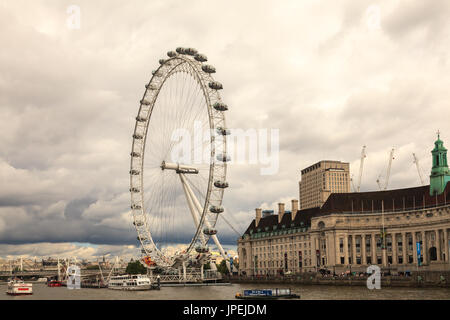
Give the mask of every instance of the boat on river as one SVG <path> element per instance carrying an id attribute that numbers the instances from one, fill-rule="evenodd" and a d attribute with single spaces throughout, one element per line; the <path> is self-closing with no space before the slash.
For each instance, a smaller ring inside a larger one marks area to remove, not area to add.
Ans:
<path id="1" fill-rule="evenodd" d="M 112 276 L 108 284 L 108 288 L 116 290 L 126 290 L 135 291 L 144 290 L 148 290 L 152 289 L 151 282 L 148 276 L 144 275 L 121 275 L 119 276 Z"/>
<path id="2" fill-rule="evenodd" d="M 7 289 L 6 293 L 9 295 L 31 295 L 33 292 L 31 283 L 26 283 L 22 280 L 15 278 L 16 279 L 12 279 L 8 282 Z"/>
<path id="3" fill-rule="evenodd" d="M 256 300 L 261 299 L 261 300 L 284 299 L 298 299 L 301 297 L 290 290 L 292 289 L 283 289 L 277 288 L 275 289 L 263 289 L 245 290 L 241 293 L 237 293 L 235 297 L 237 299 L 241 299 Z"/>
<path id="4" fill-rule="evenodd" d="M 62 282 L 57 280 L 52 280 L 48 282 L 47 285 L 49 287 L 62 287 Z"/>

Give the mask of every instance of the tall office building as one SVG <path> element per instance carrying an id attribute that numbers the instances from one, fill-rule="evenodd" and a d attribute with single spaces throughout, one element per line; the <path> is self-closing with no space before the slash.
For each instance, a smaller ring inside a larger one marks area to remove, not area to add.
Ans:
<path id="1" fill-rule="evenodd" d="M 300 209 L 305 209 L 317 207 L 321 207 L 327 200 L 331 193 L 346 193 L 350 192 L 350 186 L 349 163 L 337 161 L 323 160 L 313 165 L 301 170 L 301 181 L 299 182 L 300 200 Z"/>

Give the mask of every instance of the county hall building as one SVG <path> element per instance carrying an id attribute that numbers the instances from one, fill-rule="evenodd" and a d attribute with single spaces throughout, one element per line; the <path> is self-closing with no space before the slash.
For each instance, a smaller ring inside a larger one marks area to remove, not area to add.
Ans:
<path id="1" fill-rule="evenodd" d="M 334 161 L 322 161 L 301 171 L 303 180 L 300 184 L 300 203 L 304 194 L 306 198 L 303 207 L 297 200 L 292 200 L 291 210 L 286 210 L 285 204 L 278 203 L 278 212 L 257 208 L 254 219 L 238 242 L 238 251 L 240 263 L 239 273 L 244 276 L 263 275 L 273 275 L 314 271 L 323 269 L 338 273 L 349 271 L 365 271 L 368 265 L 377 265 L 395 272 L 422 270 L 450 270 L 449 251 L 450 205 L 450 173 L 447 161 L 447 151 L 439 137 L 432 152 L 433 162 L 430 177 L 430 185 L 411 188 L 382 191 L 349 193 L 349 164 Z"/>

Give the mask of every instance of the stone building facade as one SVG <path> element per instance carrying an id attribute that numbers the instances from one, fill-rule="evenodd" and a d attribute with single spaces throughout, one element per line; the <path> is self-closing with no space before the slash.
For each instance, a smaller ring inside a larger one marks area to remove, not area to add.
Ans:
<path id="1" fill-rule="evenodd" d="M 365 271 L 369 265 L 378 265 L 393 272 L 424 270 L 450 270 L 449 232 L 450 228 L 450 183 L 445 182 L 449 177 L 446 154 L 441 147 L 440 161 L 433 162 L 431 180 L 439 172 L 442 186 L 435 182 L 429 186 L 384 191 L 353 193 L 332 193 L 321 207 L 298 210 L 298 200 L 292 200 L 292 210 L 286 212 L 284 204 L 279 204 L 278 213 L 261 217 L 261 209 L 257 208 L 255 218 L 238 241 L 238 252 L 240 260 L 240 274 L 249 276 L 307 272 L 325 269 L 331 272 Z M 443 145 L 438 138 L 436 146 Z"/>

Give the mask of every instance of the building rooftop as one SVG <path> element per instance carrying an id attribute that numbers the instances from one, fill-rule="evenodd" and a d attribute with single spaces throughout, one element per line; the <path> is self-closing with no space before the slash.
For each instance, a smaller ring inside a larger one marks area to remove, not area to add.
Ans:
<path id="1" fill-rule="evenodd" d="M 308 172 L 318 168 L 322 166 L 320 165 L 323 163 L 342 164 L 349 164 L 348 162 L 344 162 L 336 160 L 322 160 L 318 162 L 305 168 L 301 170 L 301 173 L 304 174 Z"/>
<path id="2" fill-rule="evenodd" d="M 280 223 L 278 223 L 278 215 L 276 214 L 261 218 L 258 227 L 255 226 L 255 218 L 250 224 L 244 234 L 254 233 L 260 231 L 272 231 L 275 225 L 278 231 L 284 228 L 297 227 L 310 227 L 312 218 L 332 214 L 361 214 L 378 213 L 383 210 L 386 212 L 401 211 L 405 211 L 450 204 L 450 184 L 448 184 L 442 194 L 430 196 L 429 193 L 430 185 L 425 186 L 392 190 L 352 193 L 332 193 L 322 207 L 318 207 L 300 210 L 297 211 L 294 221 L 292 221 L 292 213 L 288 212 L 285 213 Z"/>

